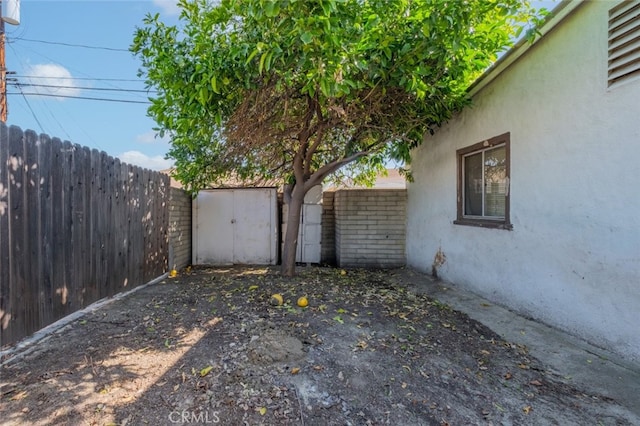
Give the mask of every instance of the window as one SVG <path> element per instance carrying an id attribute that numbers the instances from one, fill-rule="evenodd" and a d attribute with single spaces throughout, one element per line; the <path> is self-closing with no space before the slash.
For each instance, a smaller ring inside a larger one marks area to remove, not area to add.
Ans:
<path id="1" fill-rule="evenodd" d="M 458 173 L 457 196 L 457 219 L 453 222 L 456 224 L 505 229 L 512 229 L 509 217 L 510 152 L 510 133 L 504 134 L 457 151 Z"/>
<path id="2" fill-rule="evenodd" d="M 640 76 L 640 1 L 634 0 L 631 1 L 627 0 L 620 3 L 609 11 L 608 54 L 608 82 L 609 86 L 627 80 L 631 78 Z"/>

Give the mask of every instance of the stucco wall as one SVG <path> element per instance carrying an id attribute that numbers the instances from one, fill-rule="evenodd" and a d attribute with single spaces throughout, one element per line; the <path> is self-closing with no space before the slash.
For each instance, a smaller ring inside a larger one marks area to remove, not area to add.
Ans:
<path id="1" fill-rule="evenodd" d="M 617 352 L 633 360 L 640 360 L 640 185 L 640 78 L 613 88 L 607 88 L 607 12 L 614 2 L 585 2 L 494 81 L 475 96 L 473 105 L 447 124 L 415 151 L 412 166 L 415 182 L 408 185 L 407 258 L 409 265 L 430 273 L 435 262 L 438 275 L 495 301 Z M 510 187 L 512 231 L 453 225 L 456 214 L 456 150 L 506 132 L 511 132 L 511 182 Z"/>

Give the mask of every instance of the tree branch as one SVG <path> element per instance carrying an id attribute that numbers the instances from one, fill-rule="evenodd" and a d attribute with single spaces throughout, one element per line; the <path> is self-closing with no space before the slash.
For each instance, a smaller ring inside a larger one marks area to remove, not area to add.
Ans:
<path id="1" fill-rule="evenodd" d="M 319 169 L 311 175 L 309 179 L 305 182 L 304 187 L 305 191 L 307 191 L 313 187 L 321 183 L 324 178 L 330 174 L 334 172 L 343 166 L 369 154 L 369 151 L 361 151 L 350 156 L 337 160 L 331 162 L 326 164 Z"/>
<path id="2" fill-rule="evenodd" d="M 298 138 L 300 145 L 295 154 L 293 164 L 293 170 L 296 180 L 296 184 L 304 184 L 305 162 L 311 129 L 311 122 L 315 113 L 315 109 L 314 100 L 309 96 L 307 96 L 307 111 L 304 118 L 304 123 L 303 127 L 299 133 Z"/>
<path id="3" fill-rule="evenodd" d="M 305 175 L 309 175 L 310 173 L 313 156 L 314 156 L 316 152 L 318 147 L 321 143 L 324 137 L 327 128 L 323 125 L 319 124 L 315 126 L 317 128 L 314 130 L 315 136 L 315 140 L 307 150 L 305 158 Z"/>

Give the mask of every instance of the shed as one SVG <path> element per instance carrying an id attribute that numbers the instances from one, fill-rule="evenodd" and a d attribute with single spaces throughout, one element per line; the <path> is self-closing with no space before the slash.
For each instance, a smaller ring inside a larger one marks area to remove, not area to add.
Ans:
<path id="1" fill-rule="evenodd" d="M 192 239 L 194 264 L 220 265 L 239 264 L 276 264 L 278 259 L 277 245 L 278 239 L 277 193 L 275 188 L 235 188 L 233 189 L 214 189 L 200 191 L 193 201 L 193 235 Z"/>

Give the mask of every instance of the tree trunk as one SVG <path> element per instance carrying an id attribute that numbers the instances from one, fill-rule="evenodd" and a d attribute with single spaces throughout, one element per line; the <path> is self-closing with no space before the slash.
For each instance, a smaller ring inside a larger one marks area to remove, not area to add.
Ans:
<path id="1" fill-rule="evenodd" d="M 301 213 L 305 194 L 303 185 L 295 185 L 290 198 L 288 205 L 287 225 L 284 242 L 281 271 L 282 275 L 291 277 L 295 274 L 297 242 L 298 237 Z"/>

